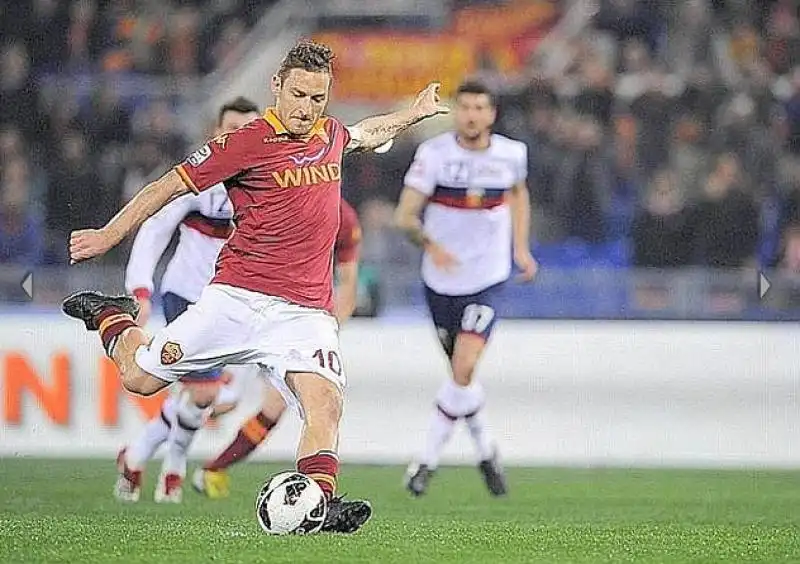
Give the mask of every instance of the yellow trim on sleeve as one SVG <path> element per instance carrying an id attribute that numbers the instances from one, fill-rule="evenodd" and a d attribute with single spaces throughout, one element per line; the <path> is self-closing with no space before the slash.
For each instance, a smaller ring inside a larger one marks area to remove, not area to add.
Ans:
<path id="1" fill-rule="evenodd" d="M 196 194 L 199 194 L 200 192 L 188 174 L 181 163 L 174 168 L 182 180 L 191 191 Z"/>

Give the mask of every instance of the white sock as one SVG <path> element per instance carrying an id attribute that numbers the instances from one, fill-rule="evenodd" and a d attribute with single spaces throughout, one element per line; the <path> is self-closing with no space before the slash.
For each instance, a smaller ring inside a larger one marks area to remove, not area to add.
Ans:
<path id="1" fill-rule="evenodd" d="M 485 422 L 483 416 L 482 411 L 479 411 L 466 418 L 469 431 L 475 445 L 478 456 L 480 461 L 488 460 L 492 458 L 494 453 L 494 445 L 486 429 Z"/>
<path id="2" fill-rule="evenodd" d="M 178 402 L 176 396 L 169 396 L 162 405 L 161 412 L 148 422 L 138 437 L 126 449 L 126 463 L 132 470 L 142 470 L 148 461 L 152 458 L 159 446 L 167 440 L 170 432 L 170 428 Z"/>
<path id="3" fill-rule="evenodd" d="M 186 475 L 188 452 L 193 439 L 197 432 L 204 424 L 213 406 L 200 407 L 193 402 L 188 394 L 184 394 L 178 404 L 176 413 L 171 426 L 167 441 L 167 448 L 162 467 L 162 474 L 176 474 L 182 477 Z"/>
<path id="4" fill-rule="evenodd" d="M 469 386 L 461 388 L 459 397 L 461 412 L 465 419 L 479 458 L 481 461 L 489 459 L 493 456 L 494 445 L 488 432 L 482 412 L 482 408 L 485 401 L 485 393 L 482 386 L 478 382 L 473 382 Z"/>
<path id="5" fill-rule="evenodd" d="M 431 470 L 435 470 L 438 466 L 441 452 L 451 436 L 456 420 L 449 417 L 440 411 L 437 407 L 431 417 L 429 430 L 428 431 L 425 450 L 422 458 L 421 463 L 427 465 Z"/>
<path id="6" fill-rule="evenodd" d="M 442 385 L 437 395 L 437 403 L 443 408 L 445 412 L 457 418 L 465 417 L 479 410 L 483 404 L 484 398 L 483 388 L 479 383 L 475 382 L 466 387 L 458 385 L 453 381 L 449 379 Z"/>
<path id="7" fill-rule="evenodd" d="M 436 410 L 431 420 L 424 454 L 422 462 L 432 469 L 437 467 L 441 452 L 451 435 L 455 422 L 460 418 L 478 413 L 484 401 L 484 394 L 482 386 L 475 382 L 465 387 L 459 386 L 451 379 L 447 379 L 439 389 L 436 399 Z M 482 420 L 478 418 L 472 423 L 468 420 L 470 431 L 479 451 L 479 455 L 483 456 L 486 447 L 491 454 L 492 445 L 487 436 Z M 472 432 L 474 423 L 476 431 Z"/>

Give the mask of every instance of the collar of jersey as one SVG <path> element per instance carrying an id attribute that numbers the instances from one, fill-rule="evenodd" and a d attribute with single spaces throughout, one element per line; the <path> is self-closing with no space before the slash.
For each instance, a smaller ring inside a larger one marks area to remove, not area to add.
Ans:
<path id="1" fill-rule="evenodd" d="M 273 107 L 269 107 L 265 112 L 263 117 L 274 130 L 277 135 L 288 135 L 290 134 L 278 117 Z M 309 139 L 316 135 L 320 136 L 323 140 L 327 139 L 327 134 L 324 127 L 327 120 L 326 118 L 320 118 L 314 125 L 308 137 Z"/>

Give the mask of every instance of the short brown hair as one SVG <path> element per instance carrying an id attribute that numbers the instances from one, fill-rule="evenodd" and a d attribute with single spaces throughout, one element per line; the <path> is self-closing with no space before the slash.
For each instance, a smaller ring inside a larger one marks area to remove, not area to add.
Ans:
<path id="1" fill-rule="evenodd" d="M 258 113 L 259 109 L 255 103 L 244 97 L 240 96 L 222 105 L 218 113 L 218 117 L 217 124 L 219 127 L 222 123 L 223 118 L 226 112 L 231 111 L 242 114 L 253 112 Z"/>
<path id="2" fill-rule="evenodd" d="M 332 72 L 332 62 L 334 57 L 333 51 L 326 45 L 310 41 L 302 41 L 294 46 L 286 55 L 283 60 L 277 74 L 283 81 L 292 69 L 301 69 L 310 72 Z"/>
<path id="3" fill-rule="evenodd" d="M 462 83 L 458 88 L 456 92 L 456 97 L 457 97 L 463 94 L 484 95 L 488 98 L 489 103 L 491 107 L 495 107 L 496 103 L 495 96 L 492 90 L 484 83 L 475 79 L 471 79 Z"/>

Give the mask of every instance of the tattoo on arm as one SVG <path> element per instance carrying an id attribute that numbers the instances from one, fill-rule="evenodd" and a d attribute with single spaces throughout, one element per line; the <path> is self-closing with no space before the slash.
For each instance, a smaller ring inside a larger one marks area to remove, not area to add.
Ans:
<path id="1" fill-rule="evenodd" d="M 410 109 L 406 109 L 389 114 L 366 118 L 350 129 L 358 132 L 359 140 L 354 139 L 357 144 L 351 150 L 370 150 L 381 146 L 425 117 Z"/>

